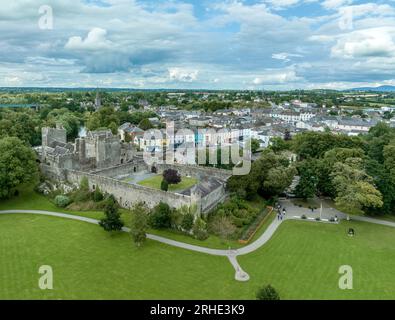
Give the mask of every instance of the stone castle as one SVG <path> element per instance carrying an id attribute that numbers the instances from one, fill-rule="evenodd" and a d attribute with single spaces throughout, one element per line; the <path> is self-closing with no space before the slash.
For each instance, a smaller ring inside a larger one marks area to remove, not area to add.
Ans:
<path id="1" fill-rule="evenodd" d="M 38 150 L 42 173 L 49 179 L 57 182 L 78 185 L 83 177 L 87 177 L 91 191 L 98 187 L 103 191 L 114 195 L 122 207 L 129 208 L 138 202 L 143 202 L 151 208 L 163 201 L 173 208 L 188 207 L 195 207 L 198 214 L 208 212 L 214 208 L 226 198 L 225 188 L 227 179 L 231 176 L 231 172 L 224 170 L 195 166 L 175 164 L 159 164 L 151 167 L 145 163 L 141 154 L 136 151 L 132 144 L 122 142 L 118 136 L 113 135 L 110 130 L 87 132 L 86 137 L 76 139 L 74 143 L 67 142 L 67 134 L 65 129 L 58 124 L 56 128 L 42 128 L 42 146 Z M 183 176 L 196 177 L 198 182 L 195 186 L 178 193 L 168 192 L 141 186 L 137 184 L 125 182 L 125 176 L 134 178 L 142 175 L 159 174 L 170 168 L 175 169 Z"/>

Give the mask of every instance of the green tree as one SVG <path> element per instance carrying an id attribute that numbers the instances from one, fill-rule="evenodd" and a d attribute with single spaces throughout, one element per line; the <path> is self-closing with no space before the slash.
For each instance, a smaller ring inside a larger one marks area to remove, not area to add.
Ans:
<path id="1" fill-rule="evenodd" d="M 171 226 L 171 210 L 168 204 L 161 202 L 153 209 L 149 217 L 149 225 L 155 229 L 161 229 L 170 228 Z"/>
<path id="2" fill-rule="evenodd" d="M 199 240 L 206 240 L 209 236 L 207 230 L 207 225 L 205 221 L 201 218 L 197 218 L 192 229 L 193 235 Z"/>
<path id="3" fill-rule="evenodd" d="M 297 171 L 294 167 L 289 165 L 288 159 L 281 155 L 277 155 L 271 150 L 266 150 L 258 160 L 253 163 L 250 173 L 244 176 L 234 176 L 229 179 L 227 185 L 228 190 L 240 195 L 245 194 L 247 199 L 253 199 L 258 194 L 265 196 L 275 196 L 281 194 L 291 183 Z"/>
<path id="4" fill-rule="evenodd" d="M 192 229 L 194 222 L 195 219 L 193 214 L 192 213 L 188 213 L 184 215 L 181 224 L 181 226 L 183 230 L 190 231 Z"/>
<path id="5" fill-rule="evenodd" d="M 63 108 L 61 109 L 55 109 L 50 112 L 47 117 L 47 125 L 54 127 L 58 123 L 62 124 L 65 129 L 67 133 L 67 138 L 71 140 L 78 137 L 79 130 L 81 123 L 80 118 L 78 117 L 67 109 Z"/>
<path id="6" fill-rule="evenodd" d="M 251 149 L 252 153 L 256 153 L 259 149 L 260 148 L 260 144 L 259 140 L 255 139 L 252 139 L 251 142 Z"/>
<path id="7" fill-rule="evenodd" d="M 298 198 L 306 199 L 311 198 L 315 196 L 317 192 L 317 187 L 318 179 L 316 171 L 315 162 L 313 161 L 303 161 L 298 167 L 300 179 L 299 183 L 296 188 L 295 193 Z"/>
<path id="8" fill-rule="evenodd" d="M 132 219 L 130 228 L 130 232 L 134 242 L 138 247 L 142 246 L 145 241 L 147 237 L 146 235 L 148 227 L 148 220 L 149 210 L 146 205 L 142 203 L 137 203 L 131 210 L 132 215 Z"/>
<path id="9" fill-rule="evenodd" d="M 98 185 L 93 193 L 93 201 L 95 202 L 99 202 L 103 200 L 104 198 L 104 196 L 99 187 Z"/>
<path id="10" fill-rule="evenodd" d="M 367 208 L 380 208 L 383 206 L 382 195 L 373 184 L 373 179 L 365 171 L 362 167 L 363 161 L 359 158 L 348 158 L 345 163 L 337 163 L 334 168 L 334 172 L 332 174 L 333 181 L 337 194 L 335 201 L 338 206 L 347 211 L 354 214 L 362 214 Z"/>
<path id="11" fill-rule="evenodd" d="M 105 212 L 104 210 L 105 217 L 99 223 L 100 226 L 106 231 L 110 232 L 117 231 L 121 231 L 124 225 L 123 221 L 121 219 L 120 214 L 118 208 L 118 204 L 115 199 L 114 196 L 110 195 L 106 200 L 105 207 Z"/>
<path id="12" fill-rule="evenodd" d="M 161 183 L 161 189 L 162 191 L 166 191 L 167 192 L 169 188 L 169 184 L 168 183 L 164 178 Z"/>
<path id="13" fill-rule="evenodd" d="M 210 225 L 210 229 L 214 234 L 218 236 L 223 240 L 228 240 L 233 236 L 237 229 L 236 227 L 232 222 L 230 217 L 224 216 L 216 216 Z"/>
<path id="14" fill-rule="evenodd" d="M 273 288 L 270 284 L 259 289 L 256 295 L 256 299 L 259 300 L 280 300 L 280 297 L 278 293 L 275 288 Z"/>
<path id="15" fill-rule="evenodd" d="M 16 188 L 24 184 L 33 184 L 38 181 L 38 166 L 36 160 L 36 156 L 33 150 L 27 146 L 19 139 L 15 137 L 9 137 L 0 139 L 0 199 L 8 198 L 14 195 Z"/>
<path id="16" fill-rule="evenodd" d="M 138 125 L 139 128 L 145 131 L 146 130 L 152 129 L 153 127 L 152 123 L 150 122 L 148 118 L 145 118 L 141 120 L 141 121 Z"/>
<path id="17" fill-rule="evenodd" d="M 270 140 L 270 144 L 269 149 L 273 150 L 275 153 L 279 153 L 283 151 L 291 149 L 290 148 L 290 144 L 286 141 L 283 139 L 279 137 L 275 137 Z"/>

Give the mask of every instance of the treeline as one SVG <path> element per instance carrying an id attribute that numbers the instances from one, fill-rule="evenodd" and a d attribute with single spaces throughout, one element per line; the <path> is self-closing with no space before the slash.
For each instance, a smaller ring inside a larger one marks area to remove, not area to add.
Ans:
<path id="1" fill-rule="evenodd" d="M 369 134 L 351 138 L 347 136 L 317 133 L 307 133 L 296 136 L 293 142 L 292 147 L 299 157 L 298 170 L 301 181 L 296 191 L 299 196 L 305 198 L 311 197 L 317 194 L 332 197 L 340 208 L 353 213 L 395 214 L 395 130 L 384 123 L 380 123 L 370 130 Z"/>
<path id="2" fill-rule="evenodd" d="M 252 199 L 257 195 L 272 198 L 281 195 L 290 185 L 295 175 L 300 176 L 300 181 L 294 191 L 297 197 L 306 199 L 318 196 L 324 196 L 332 198 L 340 209 L 352 214 L 395 214 L 395 130 L 384 123 L 379 123 L 367 134 L 354 137 L 343 135 L 336 135 L 329 132 L 322 133 L 308 132 L 296 135 L 292 140 L 277 138 L 272 141 L 272 145 L 264 151 L 260 159 L 252 164 L 252 169 L 249 175 L 231 178 L 228 183 L 228 190 L 240 198 Z M 297 161 L 293 163 L 289 162 L 289 156 L 291 152 L 296 154 Z"/>

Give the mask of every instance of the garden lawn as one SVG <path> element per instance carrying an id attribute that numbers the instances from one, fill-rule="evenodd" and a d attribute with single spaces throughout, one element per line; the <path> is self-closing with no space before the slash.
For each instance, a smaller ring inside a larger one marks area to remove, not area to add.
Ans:
<path id="1" fill-rule="evenodd" d="M 178 184 L 174 185 L 169 185 L 169 190 L 167 190 L 171 192 L 182 191 L 188 189 L 198 183 L 198 181 L 196 178 L 188 177 L 182 177 L 182 181 Z M 148 187 L 161 190 L 161 183 L 163 179 L 163 175 L 158 175 L 156 176 L 155 176 L 139 182 L 138 184 L 142 186 Z"/>
<path id="2" fill-rule="evenodd" d="M 104 213 L 99 211 L 74 211 L 63 208 L 59 208 L 46 197 L 41 194 L 34 192 L 30 187 L 21 188 L 19 196 L 6 200 L 0 201 L 0 210 L 38 210 L 58 212 L 87 217 L 99 220 L 104 217 Z M 147 232 L 157 235 L 178 241 L 184 242 L 200 246 L 218 249 L 240 248 L 244 245 L 239 244 L 237 240 L 223 240 L 216 236 L 212 235 L 206 240 L 202 241 L 181 233 L 171 230 L 154 230 L 152 229 Z M 130 226 L 132 216 L 130 211 L 121 208 L 120 211 L 122 220 L 123 220 L 126 226 Z M 259 234 L 260 234 L 266 229 L 267 225 L 260 227 Z M 258 201 L 256 201 L 256 202 L 258 206 Z"/>
<path id="3" fill-rule="evenodd" d="M 60 218 L 17 214 L 13 215 L 0 215 L 0 299 L 254 299 L 256 290 L 264 284 L 272 284 L 284 299 L 395 299 L 395 246 L 395 229 L 387 227 L 359 222 L 347 222 L 337 225 L 299 221 L 286 221 L 266 246 L 251 254 L 238 258 L 241 265 L 251 276 L 250 282 L 242 283 L 234 281 L 234 271 L 227 259 L 188 251 L 151 241 L 139 250 L 133 245 L 129 235 L 125 233 L 112 236 L 95 225 Z M 338 270 L 341 265 L 351 265 L 354 272 L 354 290 L 343 291 L 338 288 Z M 39 270 L 40 265 L 51 265 L 54 273 L 54 290 L 43 291 L 38 288 Z M 347 237 L 347 231 L 350 226 L 356 230 L 356 238 Z"/>

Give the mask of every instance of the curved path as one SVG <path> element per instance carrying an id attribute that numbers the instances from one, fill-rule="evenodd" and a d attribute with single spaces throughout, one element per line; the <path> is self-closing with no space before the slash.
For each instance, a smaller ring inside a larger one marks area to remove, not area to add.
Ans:
<path id="1" fill-rule="evenodd" d="M 249 281 L 248 273 L 244 272 L 237 261 L 237 256 L 252 253 L 264 245 L 269 241 L 283 221 L 288 220 L 293 220 L 298 219 L 289 215 L 283 220 L 275 219 L 258 239 L 254 242 L 244 247 L 238 249 L 230 250 L 213 249 L 189 244 L 173 240 L 159 236 L 150 234 L 147 234 L 147 238 L 161 243 L 188 250 L 216 256 L 226 256 L 236 271 L 235 279 L 239 281 Z M 99 220 L 89 218 L 80 216 L 62 213 L 37 210 L 5 210 L 0 212 L 0 214 L 30 214 L 50 216 L 80 221 L 97 225 L 99 224 Z M 365 222 L 383 225 L 395 228 L 395 223 L 364 217 L 352 216 L 352 219 Z M 121 230 L 125 232 L 130 232 L 130 228 L 125 227 Z"/>

